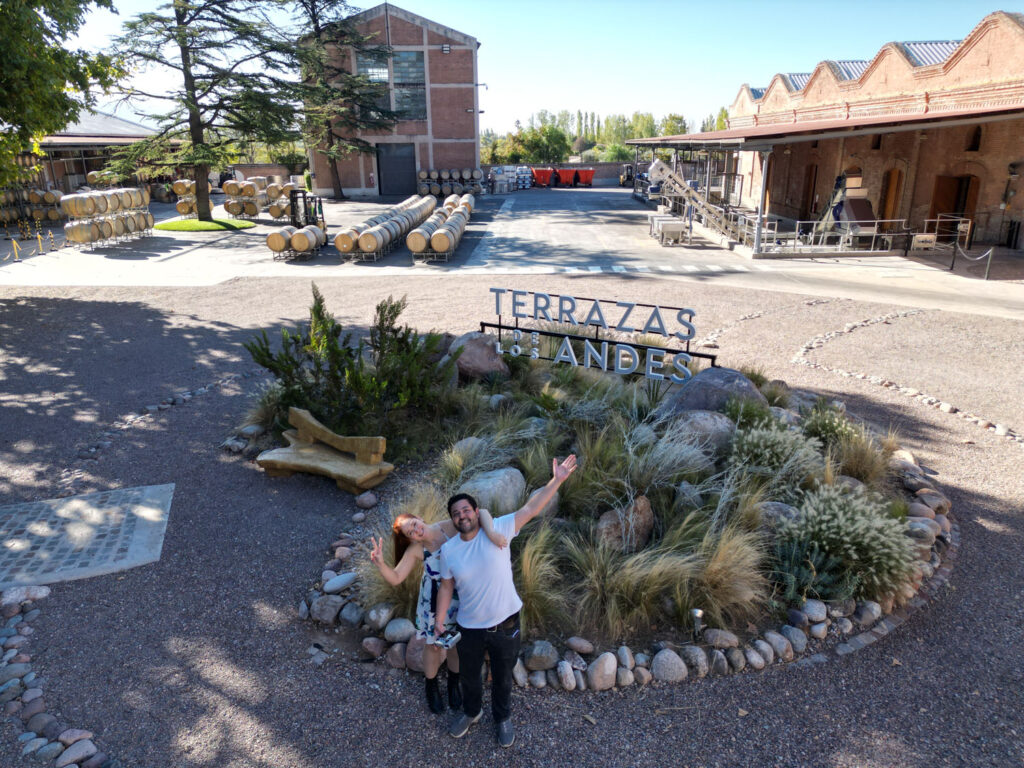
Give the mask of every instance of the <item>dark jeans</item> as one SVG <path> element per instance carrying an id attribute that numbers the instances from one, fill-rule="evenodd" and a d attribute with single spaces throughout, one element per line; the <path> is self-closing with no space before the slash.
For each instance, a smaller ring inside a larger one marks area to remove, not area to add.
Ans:
<path id="1" fill-rule="evenodd" d="M 483 690 L 482 670 L 485 650 L 489 653 L 492 678 L 492 711 L 495 723 L 509 718 L 511 713 L 511 697 L 513 682 L 512 672 L 518 658 L 521 644 L 519 614 L 511 622 L 512 627 L 493 630 L 459 627 L 462 636 L 458 646 L 461 673 L 460 680 L 463 699 L 463 711 L 472 718 L 481 711 Z"/>

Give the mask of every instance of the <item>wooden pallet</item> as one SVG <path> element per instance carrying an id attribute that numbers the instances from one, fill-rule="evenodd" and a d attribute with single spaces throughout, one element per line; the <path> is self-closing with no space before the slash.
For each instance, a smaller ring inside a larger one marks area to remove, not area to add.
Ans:
<path id="1" fill-rule="evenodd" d="M 339 488 L 357 494 L 379 485 L 394 469 L 393 465 L 383 460 L 387 440 L 380 436 L 341 436 L 329 430 L 304 409 L 290 408 L 289 423 L 296 428 L 283 433 L 290 446 L 264 451 L 255 459 L 270 477 L 286 477 L 298 472 L 323 475 L 334 479 Z"/>

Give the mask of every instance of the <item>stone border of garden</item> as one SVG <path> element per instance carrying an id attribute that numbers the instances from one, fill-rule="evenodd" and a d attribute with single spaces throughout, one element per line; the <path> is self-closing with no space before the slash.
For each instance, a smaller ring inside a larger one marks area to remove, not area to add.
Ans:
<path id="1" fill-rule="evenodd" d="M 907 450 L 895 453 L 892 464 L 905 489 L 915 496 L 908 518 L 908 534 L 919 543 L 917 570 L 901 607 L 869 601 L 828 604 L 813 599 L 788 611 L 788 624 L 766 630 L 743 645 L 735 633 L 707 628 L 701 635 L 702 644 L 655 643 L 648 652 L 636 653 L 626 646 L 594 656 L 595 646 L 584 638 L 570 637 L 561 656 L 550 641 L 540 639 L 527 646 L 514 671 L 518 686 L 567 690 L 605 690 L 655 682 L 676 683 L 690 678 L 739 673 L 748 667 L 759 671 L 779 662 L 802 666 L 824 663 L 874 644 L 938 597 L 947 583 L 960 546 L 960 529 L 951 516 L 951 504 Z M 370 534 L 358 528 L 342 534 L 331 544 L 332 558 L 325 563 L 318 588 L 310 589 L 298 606 L 298 616 L 335 632 L 363 630 L 362 651 L 366 660 L 382 660 L 387 667 L 422 672 L 423 640 L 415 637 L 415 627 L 407 618 L 394 618 L 395 607 L 385 602 L 365 609 L 358 600 L 358 572 L 349 569 L 357 551 L 357 541 Z M 369 509 L 377 503 L 376 495 L 369 491 L 356 499 L 358 506 Z M 316 647 L 309 650 L 313 662 L 320 665 L 329 655 Z"/>

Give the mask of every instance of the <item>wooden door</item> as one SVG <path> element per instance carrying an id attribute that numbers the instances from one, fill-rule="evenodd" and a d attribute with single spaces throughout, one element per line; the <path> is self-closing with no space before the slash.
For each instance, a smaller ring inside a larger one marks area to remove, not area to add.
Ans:
<path id="1" fill-rule="evenodd" d="M 884 220 L 894 220 L 899 218 L 900 198 L 902 193 L 903 173 L 900 169 L 892 168 L 884 174 L 878 209 L 880 218 Z M 890 230 L 896 228 L 896 224 L 888 224 L 883 226 Z"/>
<path id="2" fill-rule="evenodd" d="M 805 169 L 804 185 L 800 213 L 800 219 L 809 220 L 816 213 L 815 208 L 815 192 L 818 168 L 817 164 L 809 164 Z"/>

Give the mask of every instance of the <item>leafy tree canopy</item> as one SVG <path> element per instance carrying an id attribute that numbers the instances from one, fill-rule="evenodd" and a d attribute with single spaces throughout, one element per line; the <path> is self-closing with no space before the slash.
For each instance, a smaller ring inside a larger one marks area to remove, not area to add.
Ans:
<path id="1" fill-rule="evenodd" d="M 80 111 L 93 105 L 96 88 L 109 88 L 120 74 L 119 68 L 112 55 L 65 49 L 64 42 L 78 31 L 90 6 L 113 10 L 111 0 L 3 0 L 0 4 L 0 112 L 0 185 L 16 181 L 21 173 L 16 161 L 18 155 L 26 151 L 38 152 L 38 141 L 46 135 L 58 132 L 79 118 Z"/>

